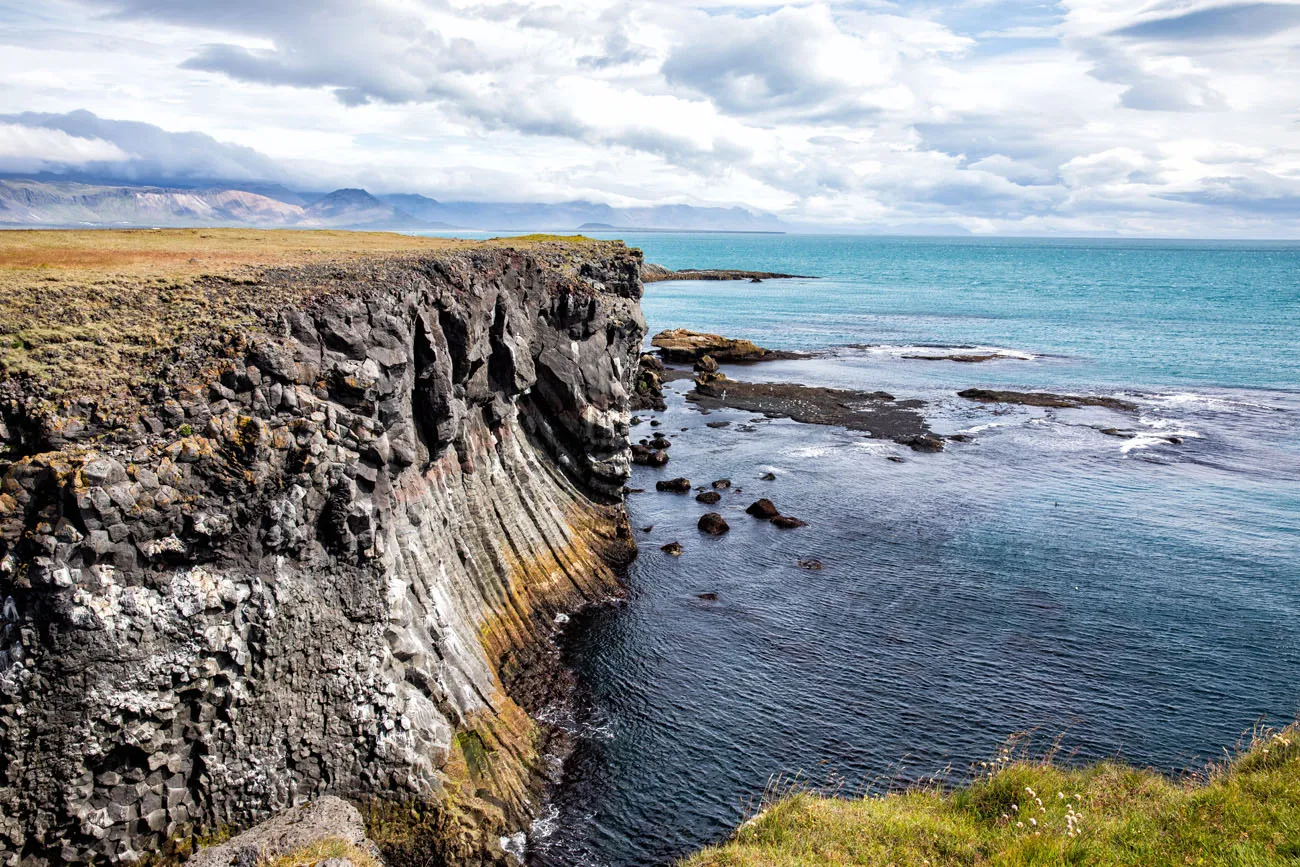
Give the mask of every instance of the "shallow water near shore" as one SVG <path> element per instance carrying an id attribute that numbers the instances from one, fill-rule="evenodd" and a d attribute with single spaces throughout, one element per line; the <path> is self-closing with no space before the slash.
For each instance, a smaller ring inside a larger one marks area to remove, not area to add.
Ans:
<path id="1" fill-rule="evenodd" d="M 541 865 L 662 865 L 726 835 L 750 812 L 775 774 L 852 795 L 952 770 L 957 779 L 1015 732 L 1030 729 L 1043 746 L 1059 735 L 1065 755 L 1088 760 L 1112 755 L 1174 771 L 1211 760 L 1260 719 L 1283 724 L 1300 710 L 1300 384 L 1300 246 L 1166 242 L 1075 242 L 652 235 L 627 239 L 666 267 L 736 267 L 825 274 L 823 281 L 650 284 L 643 304 L 651 331 L 679 326 L 746 337 L 773 348 L 817 351 L 815 358 L 724 369 L 734 378 L 877 390 L 927 401 L 925 416 L 935 432 L 973 436 L 931 456 L 847 431 L 722 409 L 704 416 L 682 399 L 690 382 L 673 383 L 660 430 L 674 439 L 667 468 L 636 468 L 628 508 L 642 549 L 629 575 L 628 603 L 575 617 L 567 629 L 566 657 L 578 676 L 577 745 L 547 814 L 533 830 L 530 860 Z M 974 386 L 1120 395 L 1138 405 L 1135 411 L 985 406 L 955 396 Z M 717 507 L 653 489 L 657 478 L 732 479 Z M 783 531 L 743 513 L 761 495 L 811 526 Z M 972 353 L 957 346 L 999 348 L 1015 356 L 976 364 L 906 357 Z M 706 510 L 722 513 L 733 529 L 720 539 L 700 535 L 694 524 Z M 679 559 L 658 550 L 674 539 L 685 549 Z M 820 572 L 799 568 L 806 557 L 822 561 Z"/>

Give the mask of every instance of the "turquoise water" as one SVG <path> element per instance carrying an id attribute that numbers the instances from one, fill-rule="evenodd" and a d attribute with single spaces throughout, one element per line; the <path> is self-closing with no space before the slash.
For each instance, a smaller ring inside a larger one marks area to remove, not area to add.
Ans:
<path id="1" fill-rule="evenodd" d="M 887 391 L 923 401 L 932 428 L 974 437 L 931 456 L 841 430 L 723 410 L 705 418 L 682 398 L 690 382 L 674 383 L 660 427 L 675 439 L 666 469 L 636 468 L 627 504 L 643 550 L 630 572 L 628 602 L 575 618 L 567 634 L 567 657 L 579 676 L 578 746 L 530 843 L 534 864 L 660 865 L 726 835 L 757 803 L 772 776 L 794 776 L 843 793 L 877 790 L 946 771 L 958 778 L 1016 731 L 1032 731 L 1040 744 L 1059 736 L 1067 758 L 1112 756 L 1176 771 L 1212 759 L 1260 720 L 1284 723 L 1300 708 L 1300 246 L 1279 244 L 974 240 L 658 234 L 627 238 L 655 262 L 672 267 L 731 267 L 819 275 L 821 280 L 650 284 L 643 305 L 651 331 L 678 326 L 748 337 L 768 347 L 817 351 L 813 358 L 726 370 L 730 376 Z M 1032 409 L 971 403 L 955 395 L 973 385 L 1118 394 L 1138 404 L 1138 411 Z M 716 508 L 653 490 L 656 479 L 682 475 L 699 485 L 728 476 L 736 485 Z M 743 513 L 758 495 L 811 524 L 784 532 Z M 957 346 L 994 347 L 1008 357 L 980 364 L 919 360 L 907 355 L 950 353 Z M 694 522 L 708 509 L 722 512 L 733 531 L 718 539 L 700 536 Z M 674 539 L 686 549 L 679 559 L 657 550 Z M 795 565 L 807 556 L 826 564 L 819 573 Z"/>

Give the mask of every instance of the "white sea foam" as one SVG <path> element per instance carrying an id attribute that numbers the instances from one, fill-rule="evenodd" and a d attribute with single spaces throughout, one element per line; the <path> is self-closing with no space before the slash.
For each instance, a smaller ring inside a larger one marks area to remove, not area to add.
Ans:
<path id="1" fill-rule="evenodd" d="M 553 835 L 559 826 L 560 812 L 557 806 L 552 803 L 546 803 L 543 812 L 534 819 L 530 827 L 529 836 L 534 840 L 545 839 Z"/>
<path id="2" fill-rule="evenodd" d="M 1007 426 L 1007 422 L 990 422 L 974 426 L 955 432 L 958 434 L 974 434 L 996 428 Z"/>
<path id="3" fill-rule="evenodd" d="M 1170 392 L 1151 395 L 1137 395 L 1164 406 L 1175 407 L 1202 408 L 1214 411 L 1253 410 L 1284 411 L 1283 407 L 1271 404 L 1229 398 L 1219 395 L 1208 395 L 1191 392 Z"/>
<path id="4" fill-rule="evenodd" d="M 1034 360 L 1040 357 L 1036 354 L 1003 347 L 977 345 L 943 346 L 875 344 L 857 346 L 852 348 L 867 354 L 901 358 L 918 355 L 948 358 L 953 356 L 976 355 L 991 355 L 1011 360 Z"/>
<path id="5" fill-rule="evenodd" d="M 1185 439 L 1192 438 L 1202 438 L 1202 433 L 1182 426 L 1177 420 L 1141 416 L 1138 421 L 1152 430 L 1148 432 L 1141 432 L 1121 444 L 1120 450 L 1123 455 L 1132 451 L 1169 443 L 1171 438 Z"/>

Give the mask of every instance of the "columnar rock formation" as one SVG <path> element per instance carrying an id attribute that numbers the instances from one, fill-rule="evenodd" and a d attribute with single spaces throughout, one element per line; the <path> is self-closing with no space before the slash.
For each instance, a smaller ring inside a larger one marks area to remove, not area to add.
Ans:
<path id="1" fill-rule="evenodd" d="M 538 733 L 512 688 L 559 613 L 617 591 L 616 567 L 635 553 L 618 495 L 629 471 L 627 398 L 645 325 L 638 309 L 640 255 L 619 245 L 542 244 L 382 256 L 263 270 L 256 277 L 271 298 L 303 286 L 302 300 L 212 338 L 222 351 L 197 359 L 178 348 L 177 365 L 195 373 L 158 384 L 138 400 L 41 400 L 30 381 L 9 377 L 2 384 L 0 530 L 0 845 L 8 863 L 128 862 L 203 829 L 244 826 L 326 791 L 418 818 L 448 863 L 495 863 L 504 858 L 498 839 L 523 827 L 538 795 Z"/>

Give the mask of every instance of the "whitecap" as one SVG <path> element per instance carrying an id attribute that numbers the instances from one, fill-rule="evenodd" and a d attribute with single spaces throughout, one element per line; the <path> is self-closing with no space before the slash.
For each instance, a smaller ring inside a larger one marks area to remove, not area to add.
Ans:
<path id="1" fill-rule="evenodd" d="M 1138 419 L 1139 423 L 1150 428 L 1152 432 L 1141 432 L 1121 444 L 1120 451 L 1124 455 L 1132 451 L 1163 444 L 1170 444 L 1171 438 L 1183 439 L 1204 437 L 1200 432 L 1180 426 L 1180 422 L 1170 419 L 1153 418 L 1143 416 Z"/>
<path id="2" fill-rule="evenodd" d="M 557 806 L 551 803 L 547 803 L 542 814 L 538 815 L 530 825 L 530 837 L 535 840 L 545 839 L 553 835 L 559 827 L 560 812 Z"/>
<path id="3" fill-rule="evenodd" d="M 989 422 L 982 424 L 973 426 L 956 432 L 958 434 L 973 434 L 980 433 L 987 430 L 1007 426 L 1007 422 Z"/>
<path id="4" fill-rule="evenodd" d="M 499 838 L 500 845 L 502 850 L 513 858 L 518 864 L 525 864 L 525 849 L 527 840 L 525 832 L 520 831 L 513 834 Z"/>
<path id="5" fill-rule="evenodd" d="M 846 347 L 851 350 L 868 354 L 899 358 L 917 355 L 941 357 L 945 359 L 952 356 L 975 355 L 989 355 L 1004 359 L 1029 361 L 1043 357 L 1037 354 L 1005 347 L 978 345 L 872 344 L 863 344 Z"/>
<path id="6" fill-rule="evenodd" d="M 1169 392 L 1150 395 L 1137 395 L 1157 403 L 1172 407 L 1201 407 L 1213 411 L 1252 410 L 1283 411 L 1283 407 L 1271 404 L 1230 398 L 1220 395 L 1210 395 L 1193 392 Z"/>

